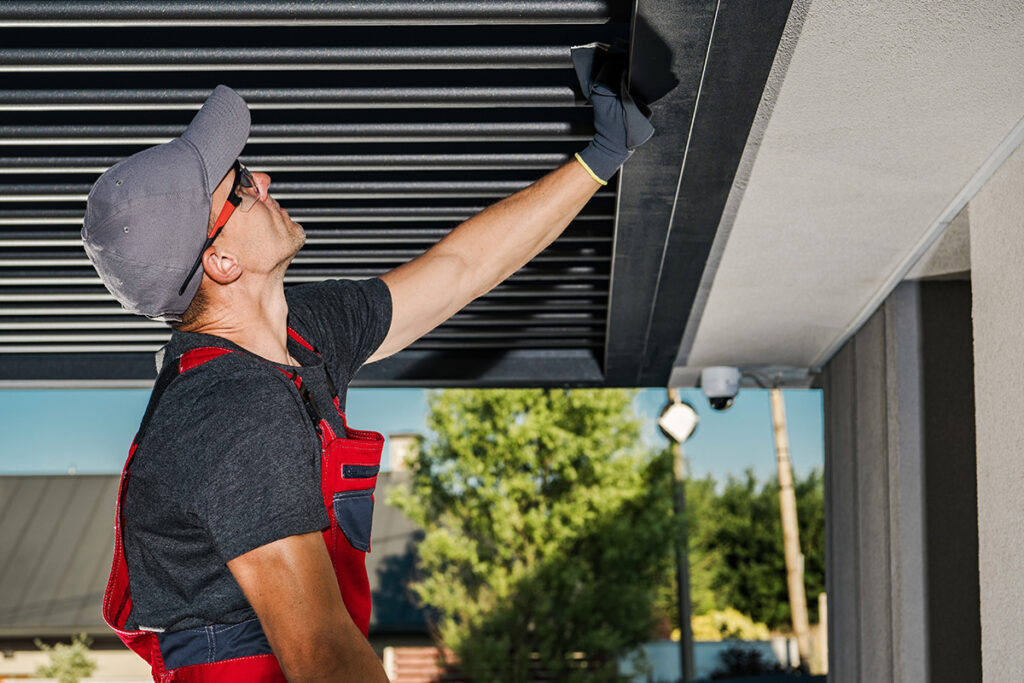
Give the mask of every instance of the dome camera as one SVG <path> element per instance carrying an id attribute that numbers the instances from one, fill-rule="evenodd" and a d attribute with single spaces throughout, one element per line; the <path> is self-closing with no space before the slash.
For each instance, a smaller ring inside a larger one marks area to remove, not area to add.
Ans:
<path id="1" fill-rule="evenodd" d="M 739 390 L 741 375 L 739 368 L 727 366 L 712 366 L 702 370 L 700 383 L 702 391 L 713 409 L 717 411 L 724 411 L 731 407 Z"/>

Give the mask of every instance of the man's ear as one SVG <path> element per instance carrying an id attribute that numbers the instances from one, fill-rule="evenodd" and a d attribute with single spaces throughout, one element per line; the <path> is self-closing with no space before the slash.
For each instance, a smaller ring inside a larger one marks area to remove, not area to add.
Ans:
<path id="1" fill-rule="evenodd" d="M 218 245 L 212 245 L 203 253 L 202 264 L 206 275 L 219 284 L 230 284 L 239 278 L 242 273 L 242 268 L 235 256 Z"/>

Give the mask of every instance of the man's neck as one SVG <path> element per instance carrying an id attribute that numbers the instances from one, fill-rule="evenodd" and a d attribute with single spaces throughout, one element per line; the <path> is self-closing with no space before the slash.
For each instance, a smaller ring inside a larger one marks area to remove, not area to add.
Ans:
<path id="1" fill-rule="evenodd" d="M 287 351 L 287 320 L 288 310 L 283 285 L 256 295 L 243 291 L 235 291 L 224 301 L 212 301 L 201 323 L 190 331 L 222 337 L 255 354 L 273 362 L 289 365 L 298 364 Z"/>

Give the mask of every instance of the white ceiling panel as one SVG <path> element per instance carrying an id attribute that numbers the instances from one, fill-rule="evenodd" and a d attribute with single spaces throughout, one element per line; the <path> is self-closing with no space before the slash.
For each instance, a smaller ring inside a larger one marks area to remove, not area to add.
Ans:
<path id="1" fill-rule="evenodd" d="M 1024 5 L 1018 1 L 974 2 L 946 1 L 842 3 L 812 2 L 764 133 L 733 223 L 713 280 L 686 365 L 690 368 L 715 365 L 811 367 L 821 361 L 908 268 L 907 257 L 921 250 L 921 240 L 940 234 L 944 213 L 1002 148 L 1024 114 Z M 740 192 L 742 177 L 732 191 Z"/>

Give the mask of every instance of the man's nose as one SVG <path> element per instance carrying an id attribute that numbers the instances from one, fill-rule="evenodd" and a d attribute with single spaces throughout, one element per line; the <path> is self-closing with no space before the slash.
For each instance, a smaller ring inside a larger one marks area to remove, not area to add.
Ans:
<path id="1" fill-rule="evenodd" d="M 260 201 L 265 201 L 269 195 L 269 189 L 271 181 L 271 177 L 266 173 L 251 173 L 258 195 Z"/>

